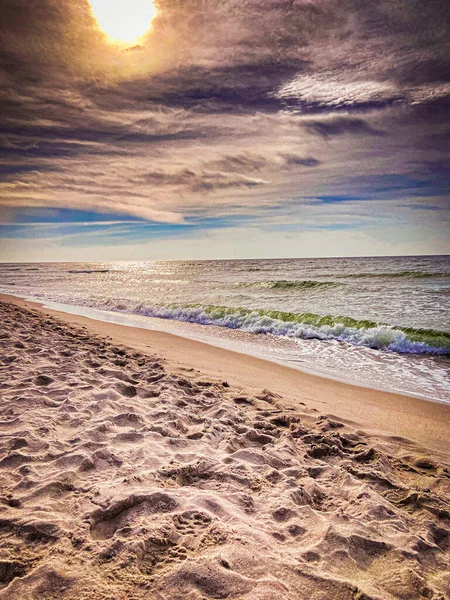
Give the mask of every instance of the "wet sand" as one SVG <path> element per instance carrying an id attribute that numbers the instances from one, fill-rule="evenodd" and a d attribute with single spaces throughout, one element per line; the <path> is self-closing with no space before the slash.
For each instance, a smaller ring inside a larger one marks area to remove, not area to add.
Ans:
<path id="1" fill-rule="evenodd" d="M 450 598 L 450 406 L 343 384 L 169 334 L 126 327 L 54 312 L 15 298 L 2 297 L 1 309 L 0 454 L 0 598 L 135 599 L 167 599 L 199 600 L 207 598 L 347 600 Z"/>

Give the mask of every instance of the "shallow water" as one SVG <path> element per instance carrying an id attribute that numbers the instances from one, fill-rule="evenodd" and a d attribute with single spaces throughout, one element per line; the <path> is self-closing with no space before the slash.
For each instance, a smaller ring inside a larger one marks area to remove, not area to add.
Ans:
<path id="1" fill-rule="evenodd" d="M 60 263 L 0 265 L 1 291 L 71 306 L 72 310 L 96 317 L 180 334 L 247 353 L 289 364 L 298 368 L 362 385 L 417 395 L 429 399 L 450 402 L 450 256 L 438 257 L 418 257 L 212 261 L 156 261 L 100 263 Z"/>

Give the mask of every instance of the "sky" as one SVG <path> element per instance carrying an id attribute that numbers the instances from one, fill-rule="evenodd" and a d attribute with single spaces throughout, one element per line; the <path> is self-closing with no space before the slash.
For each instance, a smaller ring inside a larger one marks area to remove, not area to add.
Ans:
<path id="1" fill-rule="evenodd" d="M 0 261 L 188 259 L 450 254 L 450 2 L 441 0 L 158 0 L 108 0 L 121 27 L 130 29 L 146 1 L 141 38 L 121 44 L 104 33 L 104 22 L 88 0 L 2 0 L 0 7 Z"/>

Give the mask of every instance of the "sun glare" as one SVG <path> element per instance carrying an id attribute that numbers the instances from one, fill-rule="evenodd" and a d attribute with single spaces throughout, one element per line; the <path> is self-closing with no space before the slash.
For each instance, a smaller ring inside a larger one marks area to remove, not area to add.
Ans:
<path id="1" fill-rule="evenodd" d="M 97 22 L 99 27 L 108 38 L 110 42 L 129 46 L 137 43 L 147 32 L 156 13 L 152 0 L 90 0 L 93 14 Z"/>

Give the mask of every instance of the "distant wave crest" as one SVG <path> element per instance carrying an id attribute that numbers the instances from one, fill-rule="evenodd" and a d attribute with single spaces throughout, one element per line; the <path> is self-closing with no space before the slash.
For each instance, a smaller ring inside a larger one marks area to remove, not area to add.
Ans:
<path id="1" fill-rule="evenodd" d="M 343 275 L 339 275 L 339 277 L 346 278 L 396 278 L 413 279 L 436 278 L 450 278 L 450 272 L 437 272 L 413 271 L 398 271 L 400 272 L 368 273 L 358 273 Z"/>
<path id="2" fill-rule="evenodd" d="M 84 274 L 103 273 L 107 273 L 111 271 L 108 269 L 99 269 L 97 270 L 69 270 L 68 272 L 72 274 Z"/>
<path id="3" fill-rule="evenodd" d="M 242 287 L 263 289 L 286 290 L 290 289 L 301 290 L 306 290 L 319 289 L 344 285 L 337 282 L 306 280 L 277 280 L 275 281 L 266 281 L 246 283 L 238 284 Z"/>

